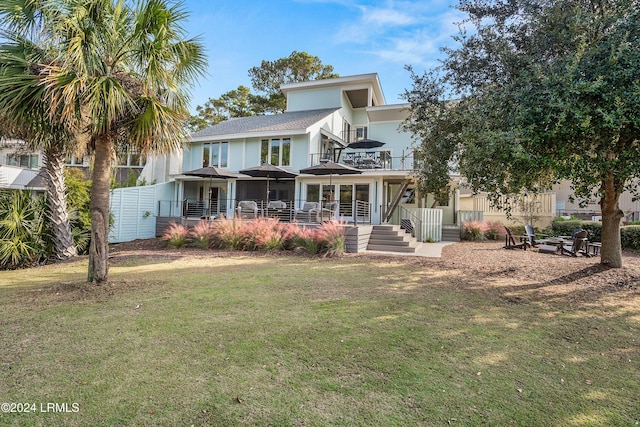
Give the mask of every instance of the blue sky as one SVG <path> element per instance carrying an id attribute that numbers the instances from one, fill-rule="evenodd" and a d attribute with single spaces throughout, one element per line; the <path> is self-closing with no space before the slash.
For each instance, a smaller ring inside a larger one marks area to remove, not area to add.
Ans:
<path id="1" fill-rule="evenodd" d="M 193 91 L 192 110 L 210 97 L 216 97 L 241 85 L 251 87 L 247 71 L 254 66 L 259 66 L 262 60 L 273 60 L 288 56 L 293 50 L 302 51 L 319 57 L 324 64 L 332 65 L 337 73 L 342 76 L 378 72 L 387 104 L 402 102 L 400 94 L 411 85 L 409 74 L 403 67 L 411 64 L 418 73 L 437 65 L 441 47 L 453 45 L 452 36 L 458 32 L 456 24 L 463 16 L 453 8 L 457 0 L 392 1 L 337 0 L 186 0 L 184 4 L 190 15 L 187 27 L 191 35 L 201 35 L 209 60 L 208 75 L 201 79 Z"/>

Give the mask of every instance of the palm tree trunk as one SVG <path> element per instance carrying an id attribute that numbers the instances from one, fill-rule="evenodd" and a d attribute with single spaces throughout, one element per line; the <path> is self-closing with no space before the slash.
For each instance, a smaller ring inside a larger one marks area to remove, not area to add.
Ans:
<path id="1" fill-rule="evenodd" d="M 108 135 L 97 138 L 94 154 L 94 167 L 92 175 L 92 182 L 90 207 L 92 224 L 89 252 L 88 281 L 99 284 L 108 281 L 108 236 L 110 209 L 110 175 L 113 146 L 112 139 Z"/>
<path id="2" fill-rule="evenodd" d="M 45 149 L 45 158 L 44 162 L 46 172 L 48 192 L 47 197 L 51 226 L 53 246 L 53 253 L 52 255 L 55 259 L 62 260 L 68 259 L 77 255 L 69 220 L 65 190 L 64 171 L 64 154 L 61 146 L 52 146 Z"/>

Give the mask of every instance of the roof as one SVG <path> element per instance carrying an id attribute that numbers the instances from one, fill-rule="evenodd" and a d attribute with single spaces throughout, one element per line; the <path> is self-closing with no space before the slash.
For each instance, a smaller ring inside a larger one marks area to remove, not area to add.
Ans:
<path id="1" fill-rule="evenodd" d="M 322 109 L 288 112 L 279 114 L 236 118 L 225 121 L 218 124 L 196 132 L 191 135 L 195 138 L 217 136 L 275 131 L 290 131 L 299 130 L 304 131 L 310 126 L 339 109 L 337 108 Z"/>

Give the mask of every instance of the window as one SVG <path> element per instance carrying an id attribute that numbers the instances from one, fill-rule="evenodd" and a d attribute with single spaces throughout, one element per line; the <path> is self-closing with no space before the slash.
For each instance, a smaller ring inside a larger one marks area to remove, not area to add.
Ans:
<path id="1" fill-rule="evenodd" d="M 265 163 L 269 163 L 276 166 L 290 166 L 291 148 L 291 142 L 290 138 L 282 138 L 270 139 L 272 140 L 265 139 L 261 141 L 261 162 Z"/>
<path id="2" fill-rule="evenodd" d="M 318 202 L 320 199 L 320 185 L 318 184 L 308 184 L 307 187 L 307 194 L 306 201 L 309 202 Z"/>
<path id="3" fill-rule="evenodd" d="M 123 152 L 117 153 L 116 160 L 117 166 L 124 167 L 143 167 L 146 163 L 146 157 L 143 157 L 138 153 L 134 151 Z M 81 162 L 75 164 L 82 164 Z"/>
<path id="4" fill-rule="evenodd" d="M 368 130 L 367 126 L 357 126 L 355 129 L 355 141 L 359 141 L 367 138 Z"/>
<path id="5" fill-rule="evenodd" d="M 345 118 L 343 121 L 342 137 L 344 141 L 348 143 L 351 142 L 351 125 Z"/>
<path id="6" fill-rule="evenodd" d="M 215 142 L 213 143 L 207 143 L 203 144 L 203 167 L 213 166 L 214 167 L 228 167 L 228 142 Z"/>
<path id="7" fill-rule="evenodd" d="M 77 156 L 74 155 L 65 159 L 65 165 L 72 166 L 82 166 L 84 165 L 84 161 L 83 157 Z"/>
<path id="8" fill-rule="evenodd" d="M 16 153 L 7 155 L 7 165 L 24 167 L 25 168 L 38 169 L 38 161 L 39 159 L 37 154 L 14 154 Z"/>

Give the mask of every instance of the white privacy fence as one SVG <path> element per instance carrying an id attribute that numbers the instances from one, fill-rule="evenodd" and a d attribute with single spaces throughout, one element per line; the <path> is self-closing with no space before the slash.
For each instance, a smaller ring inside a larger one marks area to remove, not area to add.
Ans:
<path id="1" fill-rule="evenodd" d="M 115 243 L 124 242 L 138 239 L 151 238 L 155 237 L 156 227 L 156 218 L 155 214 L 156 206 L 156 185 L 133 187 L 115 189 L 111 191 L 111 217 L 113 221 L 110 228 L 109 237 L 109 243 Z"/>
<path id="2" fill-rule="evenodd" d="M 407 216 L 407 219 L 412 219 L 416 225 L 416 239 L 421 242 L 425 242 L 429 239 L 438 242 L 442 240 L 442 215 L 443 213 L 441 209 L 415 208 L 404 208 L 403 211 L 407 211 L 410 215 Z"/>

